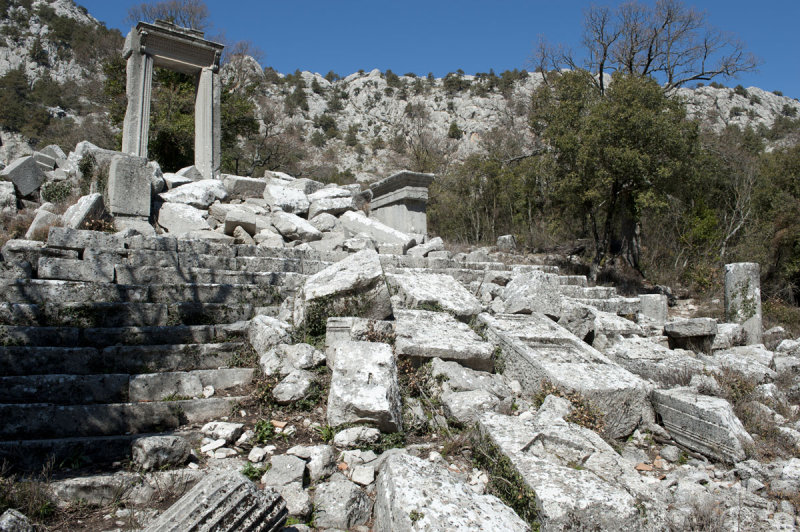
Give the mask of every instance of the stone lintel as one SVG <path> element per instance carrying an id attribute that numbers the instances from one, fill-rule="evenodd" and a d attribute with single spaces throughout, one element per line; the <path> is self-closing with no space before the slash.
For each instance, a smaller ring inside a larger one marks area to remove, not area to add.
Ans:
<path id="1" fill-rule="evenodd" d="M 414 187 L 427 189 L 435 178 L 435 174 L 414 172 L 403 170 L 373 184 L 370 188 L 373 193 L 373 200 L 388 193 L 407 187 Z"/>
<path id="2" fill-rule="evenodd" d="M 427 204 L 428 196 L 428 189 L 425 187 L 411 187 L 409 186 L 386 193 L 378 197 L 374 197 L 370 204 L 372 210 L 398 203 L 421 202 Z"/>
<path id="3" fill-rule="evenodd" d="M 202 39 L 203 33 L 160 22 L 156 24 L 141 22 L 128 35 L 125 43 L 124 56 L 128 57 L 135 52 L 153 57 L 154 66 L 162 66 L 172 70 L 192 75 L 199 73 L 204 68 L 211 68 L 216 71 L 219 67 L 220 56 L 224 45 Z"/>

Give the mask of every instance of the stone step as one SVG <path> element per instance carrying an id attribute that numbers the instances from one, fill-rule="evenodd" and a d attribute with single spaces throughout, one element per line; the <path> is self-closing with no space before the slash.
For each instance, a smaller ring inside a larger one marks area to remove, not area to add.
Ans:
<path id="1" fill-rule="evenodd" d="M 277 286 L 296 288 L 301 285 L 307 276 L 303 274 L 292 272 L 245 272 L 229 270 L 218 270 L 198 268 L 162 268 L 147 266 L 140 267 L 136 266 L 118 265 L 115 269 L 117 283 L 126 285 L 147 284 L 205 284 L 209 283 L 228 284 L 249 284 Z"/>
<path id="2" fill-rule="evenodd" d="M 580 275 L 560 275 L 558 278 L 559 284 L 563 286 L 565 285 L 586 287 L 588 284 L 588 280 L 586 276 Z"/>
<path id="3" fill-rule="evenodd" d="M 202 398 L 205 386 L 212 386 L 216 393 L 249 384 L 252 380 L 254 370 L 250 368 L 233 368 L 229 369 L 212 369 L 177 372 L 151 373 L 134 375 L 124 374 L 78 375 L 58 374 L 0 377 L 0 403 L 30 403 L 41 402 L 44 398 L 49 404 L 81 405 L 124 402 L 161 401 L 167 398 Z"/>
<path id="4" fill-rule="evenodd" d="M 217 398 L 134 403 L 123 403 L 88 405 L 54 405 L 43 403 L 17 404 L 0 404 L 0 419 L 4 420 L 0 428 L 0 440 L 20 440 L 117 435 L 168 431 L 185 424 L 200 423 L 229 415 L 232 408 L 247 398 L 242 396 Z"/>
<path id="5" fill-rule="evenodd" d="M 613 297 L 606 299 L 571 298 L 576 302 L 594 307 L 601 311 L 614 313 L 622 316 L 635 315 L 641 311 L 641 301 L 637 298 Z"/>
<path id="6" fill-rule="evenodd" d="M 68 346 L 75 347 L 84 346 L 103 347 L 117 345 L 136 345 L 187 344 L 226 342 L 240 337 L 246 332 L 236 324 L 218 325 L 172 326 L 103 328 L 51 327 L 0 326 L 0 346 Z"/>
<path id="7" fill-rule="evenodd" d="M 616 288 L 612 287 L 595 286 L 593 287 L 574 285 L 560 285 L 560 293 L 565 296 L 574 298 L 585 299 L 610 299 L 618 296 Z"/>
<path id="8" fill-rule="evenodd" d="M 43 304 L 47 302 L 66 302 L 79 303 L 102 302 L 112 303 L 117 302 L 168 303 L 187 302 L 228 304 L 251 304 L 255 306 L 265 306 L 277 304 L 293 293 L 293 289 L 252 284 L 174 284 L 124 285 L 109 283 L 40 279 L 0 281 L 0 301 L 8 303 L 33 304 Z"/>
<path id="9" fill-rule="evenodd" d="M 28 439 L 8 441 L 0 441 L 0 463 L 4 460 L 13 465 L 15 470 L 35 472 L 41 472 L 43 465 L 53 459 L 56 469 L 69 468 L 78 468 L 91 463 L 95 466 L 110 465 L 114 462 L 131 457 L 131 445 L 134 440 L 146 436 L 157 435 L 150 433 L 145 434 L 128 434 L 109 436 L 42 439 Z"/>
<path id="10" fill-rule="evenodd" d="M 81 375 L 124 373 L 128 374 L 194 370 L 241 366 L 254 363 L 249 356 L 249 345 L 243 342 L 221 343 L 129 346 L 117 345 L 99 349 L 92 347 L 54 347 L 16 346 L 0 347 L 0 376 L 44 375 L 50 373 Z"/>
<path id="11" fill-rule="evenodd" d="M 0 324 L 18 326 L 64 326 L 84 328 L 96 327 L 163 326 L 174 324 L 192 325 L 236 322 L 253 318 L 255 308 L 251 305 L 208 304 L 194 303 L 180 303 L 169 305 L 165 303 L 60 303 L 32 304 L 0 304 Z"/>

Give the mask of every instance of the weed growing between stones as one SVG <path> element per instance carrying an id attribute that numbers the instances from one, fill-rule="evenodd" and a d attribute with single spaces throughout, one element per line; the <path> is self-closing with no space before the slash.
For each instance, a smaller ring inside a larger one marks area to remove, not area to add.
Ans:
<path id="1" fill-rule="evenodd" d="M 29 478 L 19 478 L 15 475 L 9 473 L 11 466 L 4 460 L 0 467 L 0 515 L 10 508 L 16 509 L 36 522 L 46 522 L 52 519 L 56 510 L 49 488 L 50 474 L 54 463 L 50 460 L 43 468 L 41 473 L 35 477 Z"/>
<path id="2" fill-rule="evenodd" d="M 534 397 L 534 401 L 537 408 L 542 404 L 548 395 L 552 395 L 566 399 L 572 404 L 574 411 L 568 416 L 563 419 L 568 422 L 577 424 L 589 429 L 601 435 L 605 434 L 605 426 L 604 417 L 601 411 L 594 406 L 589 400 L 577 392 L 564 390 L 558 387 L 545 379 L 542 383 L 539 393 Z"/>
<path id="3" fill-rule="evenodd" d="M 253 429 L 255 434 L 252 440 L 256 443 L 263 444 L 272 440 L 276 436 L 275 428 L 271 421 L 262 419 L 256 422 Z"/>
<path id="4" fill-rule="evenodd" d="M 336 433 L 337 432 L 335 428 L 329 425 L 320 426 L 315 428 L 315 430 L 319 435 L 322 440 L 326 443 L 330 443 L 333 440 Z"/>
<path id="5" fill-rule="evenodd" d="M 249 479 L 254 482 L 258 482 L 266 471 L 270 470 L 271 464 L 267 463 L 260 467 L 254 466 L 252 462 L 247 462 L 240 472 Z"/>
<path id="6" fill-rule="evenodd" d="M 228 366 L 234 368 L 252 368 L 258 366 L 258 355 L 249 342 L 245 341 L 239 349 L 232 354 L 228 362 Z"/>
<path id="7" fill-rule="evenodd" d="M 536 506 L 536 493 L 524 481 L 511 462 L 497 447 L 487 439 L 476 435 L 472 441 L 473 460 L 474 466 L 486 471 L 489 476 L 488 492 L 498 497 L 515 511 L 522 519 L 528 523 L 532 531 L 539 531 L 538 513 Z"/>
<path id="8" fill-rule="evenodd" d="M 181 395 L 176 392 L 174 392 L 162 398 L 162 401 L 167 402 L 179 401 L 188 400 L 192 399 L 192 397 L 185 395 Z"/>

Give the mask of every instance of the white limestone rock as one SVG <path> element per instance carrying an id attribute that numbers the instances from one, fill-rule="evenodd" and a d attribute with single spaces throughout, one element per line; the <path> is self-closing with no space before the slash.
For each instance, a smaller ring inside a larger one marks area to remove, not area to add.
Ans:
<path id="1" fill-rule="evenodd" d="M 352 192 L 344 188 L 336 186 L 329 186 L 320 189 L 308 195 L 308 200 L 312 202 L 325 199 L 340 198 L 352 198 Z"/>
<path id="2" fill-rule="evenodd" d="M 451 418 L 466 426 L 476 422 L 480 415 L 485 412 L 494 410 L 500 400 L 493 394 L 485 390 L 479 390 L 451 392 L 446 392 L 441 395 L 441 399 L 446 415 Z"/>
<path id="3" fill-rule="evenodd" d="M 251 345 L 258 355 L 262 357 L 267 354 L 274 347 L 282 343 L 290 342 L 291 325 L 281 320 L 271 317 L 263 315 L 258 315 L 251 320 L 248 326 L 248 339 Z"/>
<path id="4" fill-rule="evenodd" d="M 13 215 L 17 213 L 17 199 L 13 183 L 6 181 L 0 181 L 0 214 L 5 215 Z"/>
<path id="5" fill-rule="evenodd" d="M 473 369 L 485 371 L 493 371 L 493 356 L 494 348 L 490 343 L 486 342 L 466 324 L 456 320 L 451 314 L 421 310 L 398 310 L 394 312 L 396 321 L 395 330 L 396 337 L 395 352 L 399 355 L 423 360 L 435 357 L 445 360 L 451 360 Z"/>
<path id="6" fill-rule="evenodd" d="M 416 245 L 408 250 L 407 254 L 411 256 L 420 257 L 428 256 L 429 253 L 444 250 L 444 243 L 441 237 L 436 237 L 422 244 Z"/>
<path id="7" fill-rule="evenodd" d="M 344 213 L 339 219 L 343 227 L 349 234 L 354 235 L 361 233 L 366 234 L 375 241 L 381 244 L 397 245 L 403 254 L 416 243 L 415 239 L 409 235 L 396 230 L 376 220 L 368 218 L 361 212 L 348 211 Z"/>
<path id="8" fill-rule="evenodd" d="M 404 453 L 397 453 L 389 457 L 382 466 L 376 483 L 375 518 L 374 529 L 378 532 L 410 532 L 416 530 L 484 530 L 516 532 L 529 531 L 530 527 L 510 508 L 493 495 L 477 495 L 468 484 L 442 466 Z"/>
<path id="9" fill-rule="evenodd" d="M 308 198 L 304 192 L 295 188 L 271 184 L 266 186 L 263 192 L 263 197 L 269 205 L 280 208 L 282 211 L 298 215 L 307 215 L 310 203 Z"/>
<path id="10" fill-rule="evenodd" d="M 152 436 L 140 438 L 134 441 L 131 447 L 133 464 L 146 471 L 154 470 L 164 467 L 182 465 L 189 458 L 191 448 L 187 440 L 178 436 L 166 435 L 168 436 Z"/>
<path id="11" fill-rule="evenodd" d="M 46 210 L 38 210 L 31 224 L 26 232 L 25 239 L 30 240 L 36 237 L 46 236 L 48 227 L 59 226 L 62 224 L 62 217 Z"/>
<path id="12" fill-rule="evenodd" d="M 488 392 L 501 399 L 512 396 L 513 392 L 503 375 L 474 370 L 463 366 L 457 362 L 442 360 L 434 357 L 431 364 L 431 375 L 435 381 L 440 382 L 442 393 L 482 390 Z"/>
<path id="13" fill-rule="evenodd" d="M 325 213 L 338 216 L 343 213 L 351 210 L 355 210 L 355 205 L 351 196 L 346 197 L 326 198 L 316 200 L 311 203 L 308 209 L 308 215 L 309 219 L 313 218 L 321 214 Z"/>
<path id="14" fill-rule="evenodd" d="M 362 426 L 358 426 L 339 431 L 334 437 L 333 443 L 336 447 L 343 448 L 355 448 L 372 445 L 378 442 L 380 438 L 380 432 L 377 428 Z"/>
<path id="15" fill-rule="evenodd" d="M 354 483 L 344 478 L 337 478 L 317 486 L 314 496 L 314 526 L 324 529 L 337 529 L 348 530 L 367 523 L 371 517 L 373 504 L 371 499 Z"/>
<path id="16" fill-rule="evenodd" d="M 175 203 L 188 205 L 200 209 L 208 209 L 212 203 L 218 200 L 223 201 L 229 196 L 221 181 L 214 179 L 196 181 L 176 187 L 158 195 L 165 203 Z"/>
<path id="17" fill-rule="evenodd" d="M 298 445 L 287 450 L 287 454 L 295 456 L 306 460 L 306 467 L 308 471 L 310 480 L 315 483 L 326 478 L 336 472 L 336 453 L 334 447 L 327 445 L 320 445 L 310 446 Z"/>
<path id="18" fill-rule="evenodd" d="M 45 180 L 45 176 L 43 168 L 39 165 L 33 156 L 24 156 L 13 161 L 0 171 L 0 179 L 11 181 L 21 197 L 27 196 L 38 190 Z"/>
<path id="19" fill-rule="evenodd" d="M 321 213 L 309 218 L 309 222 L 318 230 L 322 232 L 328 232 L 338 230 L 340 227 L 337 217 L 328 213 L 323 212 Z"/>
<path id="20" fill-rule="evenodd" d="M 415 309 L 431 307 L 448 312 L 460 319 L 467 320 L 481 312 L 482 308 L 481 303 L 450 275 L 418 272 L 411 272 L 407 273 L 391 273 L 386 276 L 387 282 L 392 289 L 396 290 L 396 296 L 393 300 L 393 305 L 397 309 Z"/>
<path id="21" fill-rule="evenodd" d="M 198 209 L 189 205 L 180 203 L 163 203 L 158 212 L 158 225 L 170 233 L 175 234 L 183 234 L 196 231 L 210 230 L 211 228 L 206 219 L 207 215 L 206 211 Z"/>
<path id="22" fill-rule="evenodd" d="M 277 211 L 272 213 L 271 220 L 273 226 L 282 236 L 291 241 L 298 240 L 305 242 L 309 242 L 319 240 L 323 237 L 322 233 L 318 230 L 306 220 L 288 212 Z"/>
<path id="23" fill-rule="evenodd" d="M 510 283 L 506 285 L 503 291 L 503 297 L 505 305 L 504 312 L 508 314 L 527 314 L 538 312 L 553 316 L 559 316 L 561 312 L 562 298 L 559 288 L 559 283 L 557 275 L 534 270 L 528 271 L 516 271 Z"/>
<path id="24" fill-rule="evenodd" d="M 305 476 L 306 462 L 302 459 L 295 456 L 287 455 L 275 455 L 270 460 L 271 468 L 261 477 L 261 482 L 268 486 L 278 487 L 293 484 L 298 484 L 302 486 L 303 480 Z"/>
<path id="25" fill-rule="evenodd" d="M 400 392 L 397 377 L 397 369 L 391 347 L 387 344 L 366 342 L 342 342 L 332 347 L 334 363 L 328 402 L 327 416 L 328 422 L 332 427 L 347 423 L 374 423 L 382 432 L 397 432 L 402 430 L 402 412 Z"/>
<path id="26" fill-rule="evenodd" d="M 201 432 L 208 437 L 216 440 L 221 439 L 228 443 L 234 443 L 240 437 L 244 430 L 244 425 L 240 423 L 235 423 L 214 421 L 205 424 L 201 429 Z"/>
<path id="27" fill-rule="evenodd" d="M 103 195 L 99 193 L 95 193 L 80 197 L 77 202 L 66 210 L 63 215 L 63 223 L 64 227 L 76 229 L 81 228 L 86 221 L 100 218 L 103 214 L 104 210 Z"/>
<path id="28" fill-rule="evenodd" d="M 278 405 L 288 405 L 302 399 L 307 396 L 315 380 L 315 376 L 310 372 L 303 370 L 296 369 L 290 373 L 273 388 L 272 393 L 273 398 Z"/>
<path id="29" fill-rule="evenodd" d="M 265 179 L 245 177 L 225 174 L 221 176 L 222 181 L 226 190 L 230 196 L 238 198 L 262 198 L 267 184 Z"/>
<path id="30" fill-rule="evenodd" d="M 702 375 L 708 370 L 713 368 L 690 351 L 679 349 L 671 350 L 649 338 L 624 338 L 618 340 L 611 346 L 605 349 L 604 353 L 613 361 L 633 373 L 643 378 L 668 386 L 673 384 L 677 378 L 691 379 L 693 375 Z"/>
<path id="31" fill-rule="evenodd" d="M 193 165 L 186 167 L 182 168 L 176 172 L 176 175 L 191 181 L 200 181 L 204 179 L 203 174 Z"/>
<path id="32" fill-rule="evenodd" d="M 297 326 L 305 322 L 310 310 L 315 310 L 315 315 L 320 314 L 340 313 L 346 310 L 355 315 L 373 319 L 383 319 L 391 315 L 391 308 L 389 292 L 384 281 L 383 272 L 377 252 L 370 250 L 364 250 L 348 257 L 324 269 L 308 278 L 302 288 L 297 292 L 294 302 L 294 322 Z"/>

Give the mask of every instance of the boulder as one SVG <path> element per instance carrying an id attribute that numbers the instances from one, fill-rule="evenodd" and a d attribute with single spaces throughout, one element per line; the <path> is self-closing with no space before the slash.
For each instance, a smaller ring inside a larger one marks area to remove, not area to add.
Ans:
<path id="1" fill-rule="evenodd" d="M 397 432 L 402 430 L 402 410 L 400 392 L 397 376 L 397 369 L 391 346 L 387 344 L 358 341 L 359 342 L 342 342 L 332 347 L 334 361 L 327 410 L 328 425 L 336 426 L 346 423 L 374 423 L 382 432 Z"/>
<path id="2" fill-rule="evenodd" d="M 263 197 L 267 204 L 273 207 L 277 207 L 284 212 L 300 215 L 307 215 L 310 203 L 305 193 L 297 189 L 279 185 L 270 184 L 266 186 L 263 192 Z"/>
<path id="3" fill-rule="evenodd" d="M 177 171 L 176 174 L 181 177 L 187 179 L 191 181 L 200 181 L 204 179 L 203 174 L 194 165 L 190 165 L 192 166 L 185 167 Z"/>
<path id="4" fill-rule="evenodd" d="M 267 184 L 265 180 L 260 178 L 254 178 L 223 174 L 222 177 L 223 184 L 229 196 L 239 198 L 262 198 Z"/>
<path id="5" fill-rule="evenodd" d="M 337 478 L 317 486 L 314 496 L 314 526 L 324 529 L 334 529 L 349 530 L 366 523 L 371 519 L 373 502 L 355 483 L 343 478 Z"/>
<path id="6" fill-rule="evenodd" d="M 275 318 L 263 315 L 258 315 L 251 320 L 248 326 L 248 339 L 252 347 L 261 358 L 267 355 L 272 348 L 280 344 L 289 342 L 291 338 L 291 326 L 285 322 Z"/>
<path id="7" fill-rule="evenodd" d="M 158 224 L 168 232 L 174 234 L 179 234 L 197 231 L 210 230 L 211 228 L 206 219 L 207 212 L 185 204 L 179 203 L 163 203 L 158 212 Z"/>
<path id="8" fill-rule="evenodd" d="M 36 528 L 24 514 L 12 508 L 8 508 L 0 517 L 0 532 L 35 532 Z"/>
<path id="9" fill-rule="evenodd" d="M 191 446 L 184 438 L 177 436 L 149 436 L 135 440 L 132 446 L 132 460 L 135 465 L 145 471 L 156 470 L 164 467 L 179 466 L 186 462 L 190 454 Z"/>
<path id="10" fill-rule="evenodd" d="M 306 460 L 306 467 L 311 482 L 316 483 L 333 474 L 337 470 L 336 463 L 336 452 L 333 446 L 327 445 L 320 445 L 310 446 L 298 445 L 287 450 L 287 454 L 301 458 Z"/>
<path id="11" fill-rule="evenodd" d="M 272 213 L 271 220 L 273 226 L 282 236 L 291 241 L 298 240 L 305 242 L 309 242 L 322 239 L 323 234 L 306 220 L 288 212 L 277 211 Z"/>
<path id="12" fill-rule="evenodd" d="M 273 398 L 278 405 L 288 405 L 302 399 L 307 396 L 315 380 L 314 374 L 304 370 L 296 369 L 289 374 L 273 388 L 272 393 Z"/>
<path id="13" fill-rule="evenodd" d="M 235 443 L 244 431 L 244 425 L 241 423 L 237 423 L 213 421 L 205 424 L 201 429 L 201 433 L 214 440 L 221 439 L 228 443 Z"/>
<path id="14" fill-rule="evenodd" d="M 348 211 L 355 210 L 355 206 L 352 197 L 341 197 L 337 198 L 325 198 L 316 200 L 311 203 L 308 209 L 308 218 L 311 219 L 323 213 L 334 215 L 339 215 Z"/>
<path id="15" fill-rule="evenodd" d="M 223 201 L 229 196 L 221 181 L 214 179 L 208 179 L 206 180 L 201 180 L 179 186 L 158 195 L 164 202 L 169 203 L 185 204 L 200 209 L 208 209 L 212 203 L 218 200 Z"/>
<path id="16" fill-rule="evenodd" d="M 269 349 L 260 359 L 260 364 L 262 371 L 266 376 L 278 375 L 282 377 L 288 375 L 296 370 L 306 370 L 315 368 L 325 362 L 326 358 L 325 354 L 307 343 L 300 343 L 291 345 L 282 343 Z"/>
<path id="17" fill-rule="evenodd" d="M 425 309 L 449 312 L 458 318 L 466 321 L 482 311 L 481 303 L 450 275 L 442 274 L 415 272 L 387 274 L 386 279 L 389 286 L 396 291 L 396 295 L 391 302 L 396 309 Z"/>
<path id="18" fill-rule="evenodd" d="M 53 226 L 58 226 L 62 224 L 62 218 L 61 216 L 42 209 L 37 212 L 25 235 L 25 239 L 29 240 L 34 239 L 42 239 L 47 236 L 48 229 Z"/>
<path id="19" fill-rule="evenodd" d="M 467 325 L 456 320 L 451 314 L 421 310 L 396 310 L 395 315 L 395 332 L 396 336 L 395 351 L 398 355 L 424 361 L 436 357 L 445 360 L 451 360 L 473 369 L 487 371 L 492 371 L 494 346 L 484 340 Z"/>
<path id="20" fill-rule="evenodd" d="M 424 257 L 433 252 L 444 250 L 444 243 L 441 237 L 436 237 L 422 244 L 416 245 L 408 250 L 407 254 L 411 256 Z"/>
<path id="21" fill-rule="evenodd" d="M 502 235 L 497 238 L 496 244 L 498 251 L 508 253 L 514 253 L 517 249 L 517 245 L 515 237 L 512 235 Z"/>
<path id="22" fill-rule="evenodd" d="M 309 218 L 311 225 L 321 232 L 327 232 L 337 230 L 340 226 L 338 219 L 333 215 L 324 212 Z"/>
<path id="23" fill-rule="evenodd" d="M 45 180 L 44 170 L 36 161 L 34 157 L 30 156 L 27 156 L 16 159 L 0 171 L 0 179 L 12 182 L 20 196 L 27 196 L 38 190 Z"/>
<path id="24" fill-rule="evenodd" d="M 271 468 L 261 477 L 261 482 L 267 486 L 279 487 L 294 484 L 299 484 L 302 486 L 305 477 L 306 463 L 303 459 L 289 455 L 275 455 L 270 460 Z"/>
<path id="25" fill-rule="evenodd" d="M 403 251 L 399 252 L 403 254 L 416 243 L 415 239 L 409 235 L 396 230 L 376 220 L 368 218 L 361 212 L 356 212 L 350 211 L 344 213 L 339 219 L 344 229 L 351 235 L 356 235 L 360 233 L 364 233 L 377 242 L 381 244 L 386 244 L 395 245 Z"/>
<path id="26" fill-rule="evenodd" d="M 382 267 L 377 252 L 370 250 L 364 250 L 348 257 L 324 269 L 308 278 L 302 288 L 297 292 L 294 302 L 294 322 L 297 327 L 311 318 L 311 327 L 324 328 L 327 317 L 333 314 L 359 316 L 374 319 L 383 319 L 391 315 L 390 296 L 384 280 Z"/>
<path id="27" fill-rule="evenodd" d="M 510 508 L 495 496 L 476 494 L 470 485 L 442 466 L 404 453 L 392 454 L 383 464 L 377 480 L 374 514 L 375 518 L 374 528 L 375 532 L 410 532 L 416 530 L 484 530 L 516 532 L 530 530 L 529 526 Z"/>

